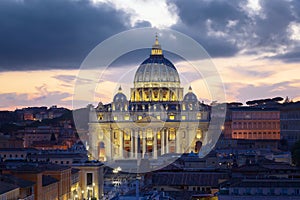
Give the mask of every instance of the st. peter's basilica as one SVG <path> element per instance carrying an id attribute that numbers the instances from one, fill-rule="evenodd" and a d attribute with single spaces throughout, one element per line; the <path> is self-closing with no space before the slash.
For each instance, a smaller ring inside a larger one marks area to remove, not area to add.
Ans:
<path id="1" fill-rule="evenodd" d="M 164 154 L 195 152 L 199 151 L 203 139 L 208 129 L 210 114 L 210 107 L 200 102 L 190 86 L 185 95 L 183 87 L 181 87 L 180 77 L 176 68 L 172 62 L 165 58 L 157 37 L 152 48 L 150 56 L 144 61 L 140 65 L 135 74 L 134 79 L 133 88 L 131 88 L 131 94 L 129 100 L 125 95 L 120 86 L 111 103 L 103 105 L 101 101 L 90 116 L 89 131 L 90 143 L 93 156 L 97 159 L 104 161 L 144 158 L 146 156 L 151 159 L 155 159 Z"/>

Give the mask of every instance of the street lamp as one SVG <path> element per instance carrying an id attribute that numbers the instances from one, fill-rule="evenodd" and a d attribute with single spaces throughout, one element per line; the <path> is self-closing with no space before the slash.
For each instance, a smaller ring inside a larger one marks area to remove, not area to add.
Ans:
<path id="1" fill-rule="evenodd" d="M 87 199 L 90 200 L 90 188 L 91 187 L 87 186 Z"/>
<path id="2" fill-rule="evenodd" d="M 92 187 L 93 191 L 93 197 L 95 197 L 94 186 L 95 188 L 95 183 L 93 181 L 93 189 Z"/>
<path id="3" fill-rule="evenodd" d="M 84 192 L 84 190 L 82 190 L 81 193 L 81 199 L 83 200 Z"/>

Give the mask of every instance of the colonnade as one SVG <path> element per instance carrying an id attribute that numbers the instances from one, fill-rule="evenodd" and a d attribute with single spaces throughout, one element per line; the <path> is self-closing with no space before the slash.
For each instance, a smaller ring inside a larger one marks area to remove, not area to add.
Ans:
<path id="1" fill-rule="evenodd" d="M 193 151 L 195 148 L 195 142 L 198 140 L 203 139 L 196 136 L 197 128 L 192 128 L 180 129 L 175 127 L 170 128 L 170 127 L 156 128 L 133 128 L 132 129 L 126 128 L 115 128 L 98 130 L 94 130 L 91 142 L 95 145 L 95 151 L 97 151 L 97 146 L 99 146 L 99 142 L 103 142 L 105 150 L 100 152 L 105 152 L 105 155 L 99 155 L 100 158 L 105 156 L 105 160 L 131 159 L 148 158 L 157 159 L 157 157 L 164 154 L 173 153 L 183 153 Z"/>

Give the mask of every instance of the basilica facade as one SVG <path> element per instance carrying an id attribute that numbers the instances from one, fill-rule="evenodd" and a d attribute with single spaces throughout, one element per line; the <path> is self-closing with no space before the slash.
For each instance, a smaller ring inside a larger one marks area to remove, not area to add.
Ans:
<path id="1" fill-rule="evenodd" d="M 207 132 L 210 118 L 210 106 L 201 103 L 193 92 L 191 86 L 184 95 L 184 90 L 181 86 L 180 78 L 177 70 L 171 61 L 165 58 L 161 47 L 156 36 L 155 44 L 152 47 L 150 56 L 139 66 L 134 77 L 133 87 L 129 99 L 122 91 L 121 85 L 112 102 L 104 105 L 100 102 L 97 107 L 93 109 L 90 115 L 89 130 L 89 137 L 90 151 L 95 159 L 106 161 L 145 158 L 156 159 L 161 155 L 174 153 L 197 152 L 201 148 L 201 144 Z"/>

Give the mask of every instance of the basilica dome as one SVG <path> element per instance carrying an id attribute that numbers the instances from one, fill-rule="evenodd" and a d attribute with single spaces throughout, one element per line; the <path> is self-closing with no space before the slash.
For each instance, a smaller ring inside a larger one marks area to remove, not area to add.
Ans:
<path id="1" fill-rule="evenodd" d="M 162 55 L 150 55 L 150 57 L 143 62 L 139 67 L 135 75 L 134 81 L 135 83 L 140 82 L 180 82 L 179 75 L 174 65 L 167 59 Z"/>
<path id="2" fill-rule="evenodd" d="M 184 101 L 198 101 L 198 99 L 196 95 L 192 92 L 192 89 L 190 85 L 188 93 L 184 96 Z"/>
<path id="3" fill-rule="evenodd" d="M 136 72 L 134 79 L 134 88 L 131 89 L 131 98 L 130 98 L 132 102 L 142 101 L 146 102 L 167 101 L 182 101 L 183 89 L 180 85 L 180 80 L 178 72 L 172 62 L 165 58 L 162 51 L 161 45 L 159 44 L 157 36 L 156 37 L 155 43 L 152 47 L 151 53 L 149 57 L 144 61 L 140 65 Z"/>
<path id="4" fill-rule="evenodd" d="M 121 85 L 118 90 L 118 92 L 114 97 L 113 102 L 127 102 L 127 96 L 126 98 L 125 94 L 122 93 L 122 90 Z"/>
<path id="5" fill-rule="evenodd" d="M 180 81 L 179 75 L 174 65 L 168 59 L 164 57 L 160 44 L 158 42 L 157 37 L 155 43 L 152 47 L 151 56 L 144 61 L 143 61 L 136 72 L 134 79 L 134 84 L 137 86 L 141 86 L 141 87 L 145 86 L 145 84 L 151 87 L 151 86 L 152 85 L 148 83 L 153 83 L 155 86 L 166 87 L 174 86 L 174 84 L 178 85 L 179 87 Z"/>

